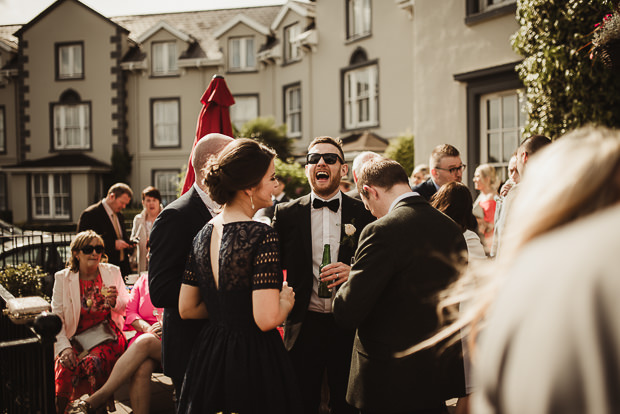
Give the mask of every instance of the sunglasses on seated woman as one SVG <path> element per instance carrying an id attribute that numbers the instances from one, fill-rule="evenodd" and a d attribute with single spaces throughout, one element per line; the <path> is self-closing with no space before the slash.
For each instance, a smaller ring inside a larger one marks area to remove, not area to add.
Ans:
<path id="1" fill-rule="evenodd" d="M 98 254 L 102 254 L 104 251 L 104 247 L 103 245 L 91 246 L 93 245 L 89 245 L 82 247 L 80 250 L 85 254 L 90 254 L 94 251 Z"/>
<path id="2" fill-rule="evenodd" d="M 320 154 L 322 153 L 308 153 L 307 156 L 307 164 L 315 164 L 319 163 L 320 159 L 323 158 L 326 164 L 332 165 L 339 161 L 342 163 L 344 163 L 340 156 L 336 154 L 330 153 Z"/>

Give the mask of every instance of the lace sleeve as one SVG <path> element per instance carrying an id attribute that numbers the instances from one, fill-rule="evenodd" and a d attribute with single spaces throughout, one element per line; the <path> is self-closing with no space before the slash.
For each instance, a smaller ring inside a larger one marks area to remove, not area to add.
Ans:
<path id="1" fill-rule="evenodd" d="M 269 229 L 259 244 L 254 260 L 254 272 L 252 280 L 252 290 L 269 289 L 281 289 L 283 277 L 279 254 L 279 240 L 277 234 L 274 229 Z"/>
<path id="2" fill-rule="evenodd" d="M 186 262 L 185 271 L 184 271 L 182 283 L 193 286 L 199 286 L 198 279 L 196 272 L 196 262 L 193 249 L 190 253 Z"/>

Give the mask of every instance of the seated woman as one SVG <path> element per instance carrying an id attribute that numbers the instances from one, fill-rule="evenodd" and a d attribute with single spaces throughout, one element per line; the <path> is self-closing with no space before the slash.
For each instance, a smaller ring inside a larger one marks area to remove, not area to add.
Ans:
<path id="1" fill-rule="evenodd" d="M 67 268 L 56 273 L 52 299 L 52 311 L 60 317 L 63 323 L 55 344 L 55 388 L 57 413 L 64 413 L 68 402 L 83 394 L 94 392 L 105 383 L 115 363 L 125 350 L 127 343 L 121 329 L 124 323 L 125 308 L 129 298 L 119 267 L 102 262 L 104 247 L 103 239 L 95 232 L 88 230 L 77 234 L 70 246 L 71 256 Z M 100 329 L 105 334 L 95 335 L 96 339 L 105 341 L 95 345 L 91 343 L 91 349 L 82 349 L 73 336 L 86 332 L 89 328 Z"/>
<path id="2" fill-rule="evenodd" d="M 138 332 L 131 340 L 127 351 L 120 357 L 111 373 L 107 382 L 96 392 L 90 396 L 84 396 L 77 401 L 73 401 L 70 413 L 93 413 L 105 404 L 115 391 L 129 379 L 131 379 L 129 391 L 130 401 L 133 413 L 137 414 L 150 413 L 150 382 L 153 371 L 159 367 L 161 362 L 161 324 L 156 315 L 160 315 L 161 310 L 154 308 L 150 299 L 148 284 L 148 274 L 144 271 L 131 291 L 126 313 L 126 325 L 134 328 Z"/>

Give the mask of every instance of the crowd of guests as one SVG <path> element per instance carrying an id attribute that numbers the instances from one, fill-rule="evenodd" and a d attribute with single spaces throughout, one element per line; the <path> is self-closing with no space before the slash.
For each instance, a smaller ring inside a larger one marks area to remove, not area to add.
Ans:
<path id="1" fill-rule="evenodd" d="M 273 150 L 255 141 L 210 134 L 198 141 L 191 156 L 196 182 L 186 193 L 162 210 L 158 189 L 148 187 L 142 191 L 143 211 L 135 218 L 131 237 L 126 237 L 121 210 L 131 201 L 132 191 L 126 184 L 114 184 L 104 199 L 82 212 L 68 268 L 56 274 L 52 307 L 64 322 L 55 347 L 57 412 L 98 412 L 124 382 L 131 379 L 130 396 L 134 413 L 148 412 L 150 375 L 159 368 L 173 380 L 178 413 L 427 413 L 447 413 L 446 400 L 459 397 L 456 413 L 613 412 L 617 405 L 619 331 L 614 317 L 619 314 L 614 252 L 620 239 L 604 229 L 620 219 L 616 205 L 620 198 L 620 132 L 585 127 L 555 141 L 540 135 L 528 136 L 515 151 L 502 184 L 493 165 L 479 164 L 472 175 L 477 198 L 461 180 L 466 167 L 456 147 L 444 143 L 431 152 L 428 165 L 418 165 L 409 177 L 402 165 L 373 152 L 361 152 L 353 162 L 349 187 L 342 185 L 349 172 L 340 141 L 326 136 L 315 138 L 309 145 L 304 169 L 312 192 L 293 201 L 285 198 L 283 181 L 276 177 Z M 139 277 L 129 295 L 122 278 L 132 269 L 129 260 L 135 245 Z M 138 331 L 128 342 L 125 325 Z M 597 240 L 584 248 L 580 240 Z M 543 177 L 555 177 L 552 187 Z M 588 186 L 574 186 L 579 178 Z"/>

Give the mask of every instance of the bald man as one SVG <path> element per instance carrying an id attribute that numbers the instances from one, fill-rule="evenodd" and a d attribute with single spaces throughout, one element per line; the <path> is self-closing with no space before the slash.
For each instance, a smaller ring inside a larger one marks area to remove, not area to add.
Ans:
<path id="1" fill-rule="evenodd" d="M 191 351 L 196 337 L 206 320 L 181 320 L 178 310 L 179 292 L 186 261 L 195 235 L 216 213 L 219 207 L 209 196 L 204 181 L 204 169 L 210 157 L 215 156 L 229 143 L 233 141 L 231 137 L 214 133 L 201 138 L 194 148 L 192 159 L 196 181 L 186 193 L 166 207 L 155 220 L 150 237 L 149 285 L 151 301 L 155 307 L 164 308 L 162 346 L 162 362 L 164 373 L 172 379 L 177 395 L 179 395 Z"/>

